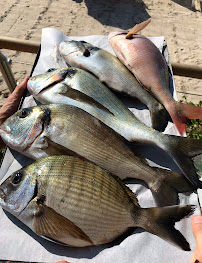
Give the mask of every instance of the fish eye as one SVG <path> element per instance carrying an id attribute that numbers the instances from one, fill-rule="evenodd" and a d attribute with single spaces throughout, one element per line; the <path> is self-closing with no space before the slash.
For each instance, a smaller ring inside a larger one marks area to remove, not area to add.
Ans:
<path id="1" fill-rule="evenodd" d="M 46 71 L 47 72 L 51 72 L 57 69 L 55 68 L 51 68 Z"/>
<path id="2" fill-rule="evenodd" d="M 18 172 L 13 176 L 12 181 L 13 184 L 17 184 L 20 183 L 20 182 L 22 178 L 22 173 Z"/>
<path id="3" fill-rule="evenodd" d="M 89 57 L 90 55 L 90 51 L 87 49 L 86 48 L 83 54 L 85 57 Z"/>
<path id="4" fill-rule="evenodd" d="M 28 116 L 29 112 L 28 110 L 24 109 L 22 109 L 18 114 L 18 115 L 20 118 L 24 118 Z"/>

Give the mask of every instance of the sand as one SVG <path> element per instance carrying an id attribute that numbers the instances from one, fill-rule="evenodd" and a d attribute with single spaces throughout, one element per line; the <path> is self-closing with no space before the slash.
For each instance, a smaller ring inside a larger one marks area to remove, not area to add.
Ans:
<path id="1" fill-rule="evenodd" d="M 157 0 L 95 0 L 45 0 L 41 1 L 37 0 L 0 0 L 0 36 L 5 36 L 35 41 L 40 41 L 42 28 L 51 27 L 58 29 L 67 35 L 74 36 L 99 34 L 106 35 L 113 30 L 122 29 L 128 29 L 132 27 L 137 23 L 141 22 L 151 17 L 152 21 L 141 33 L 147 36 L 165 36 L 168 46 L 171 62 L 176 62 L 194 65 L 202 65 L 202 13 L 191 9 L 191 0 L 165 0 L 161 1 Z M 21 82 L 25 76 L 30 74 L 36 55 L 28 53 L 13 51 L 2 49 L 3 54 L 12 61 L 11 67 L 17 82 Z M 175 76 L 175 83 L 178 94 L 178 98 L 198 103 L 202 98 L 202 80 L 188 78 Z M 0 106 L 4 102 L 6 97 L 10 94 L 2 75 L 0 75 Z"/>

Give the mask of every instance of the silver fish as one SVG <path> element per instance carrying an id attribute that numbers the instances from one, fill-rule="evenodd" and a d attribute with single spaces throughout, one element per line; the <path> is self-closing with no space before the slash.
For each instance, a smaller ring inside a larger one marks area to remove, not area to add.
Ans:
<path id="1" fill-rule="evenodd" d="M 145 90 L 144 90 L 133 75 L 117 58 L 107 51 L 100 48 L 96 47 L 91 44 L 84 41 L 78 41 L 72 40 L 70 41 L 64 41 L 60 43 L 59 47 L 59 51 L 67 63 L 74 67 L 82 68 L 92 73 L 97 77 L 110 88 L 115 91 L 120 92 L 139 99 L 143 104 L 147 105 L 150 112 L 152 127 L 157 130 L 162 131 L 166 128 L 169 118 L 168 114 L 164 107 L 150 94 Z"/>
<path id="2" fill-rule="evenodd" d="M 189 244 L 184 237 L 174 226 L 175 222 L 183 218 L 192 214 L 194 207 L 190 205 L 163 207 L 164 208 L 141 208 L 134 194 L 125 185 L 120 179 L 107 173 L 106 171 L 91 163 L 80 159 L 76 157 L 62 156 L 53 156 L 41 159 L 15 172 L 6 180 L 0 185 L 0 205 L 6 210 L 15 216 L 30 228 L 38 235 L 54 241 L 73 246 L 82 247 L 107 243 L 112 241 L 123 233 L 130 227 L 140 227 L 151 233 L 160 237 L 187 251 L 190 250 Z"/>
<path id="3" fill-rule="evenodd" d="M 192 186 L 184 176 L 167 170 L 150 167 L 143 158 L 136 157 L 132 150 L 126 146 L 126 140 L 101 122 L 86 112 L 76 107 L 65 105 L 56 104 L 54 105 L 42 105 L 35 107 L 22 109 L 5 121 L 1 128 L 6 133 L 1 135 L 6 144 L 17 151 L 33 159 L 38 159 L 46 156 L 53 155 L 63 154 L 80 156 L 94 163 L 123 179 L 130 178 L 135 178 L 145 181 L 151 190 L 154 197 L 158 205 L 165 205 L 176 204 L 178 197 L 177 192 L 181 192 L 193 190 Z"/>
<path id="4" fill-rule="evenodd" d="M 35 99 L 44 104 L 49 104 L 53 103 L 66 104 L 78 107 L 89 113 L 100 120 L 129 141 L 133 141 L 136 136 L 136 131 L 135 126 L 140 123 L 140 122 L 128 108 L 98 79 L 91 74 L 79 68 L 64 68 L 60 69 L 56 69 L 30 78 L 27 84 L 28 89 Z"/>
<path id="5" fill-rule="evenodd" d="M 84 71 L 78 69 L 70 68 L 68 69 L 58 69 L 54 71 L 34 77 L 28 83 L 28 88 L 33 95 L 43 103 L 51 102 L 58 103 L 67 103 L 81 108 L 100 120 L 129 141 L 138 141 L 142 143 L 154 144 L 166 151 L 175 161 L 190 181 L 197 187 L 202 187 L 202 184 L 199 180 L 192 162 L 190 158 L 202 152 L 202 144 L 199 140 L 194 140 L 165 135 L 153 129 L 148 127 L 136 119 L 132 113 L 103 85 L 92 76 Z"/>

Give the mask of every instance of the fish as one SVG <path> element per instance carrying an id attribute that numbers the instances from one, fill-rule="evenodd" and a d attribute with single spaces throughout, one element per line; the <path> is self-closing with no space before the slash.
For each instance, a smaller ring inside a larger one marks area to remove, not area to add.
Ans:
<path id="1" fill-rule="evenodd" d="M 145 182 L 150 189 L 156 203 L 160 206 L 176 204 L 178 201 L 178 192 L 185 192 L 192 191 L 196 188 L 182 175 L 168 170 L 149 166 L 145 159 L 134 154 L 128 145 L 126 140 L 103 123 L 88 113 L 74 106 L 59 104 L 50 104 L 48 105 L 43 105 L 27 108 L 23 108 L 7 119 L 0 127 L 3 132 L 1 136 L 6 145 L 19 152 L 35 160 L 49 156 L 62 154 L 67 155 L 76 156 L 92 162 L 123 180 L 129 178 L 135 178 Z"/>
<path id="2" fill-rule="evenodd" d="M 63 41 L 58 45 L 59 52 L 66 62 L 73 67 L 81 68 L 93 74 L 94 75 L 109 88 L 116 92 L 125 94 L 135 98 L 138 98 L 142 103 L 146 105 L 150 112 L 151 122 L 153 128 L 160 131 L 164 131 L 167 126 L 170 116 L 162 105 L 150 94 L 141 87 L 139 83 L 133 75 L 119 60 L 119 59 L 107 51 L 84 41 L 78 41 L 72 40 L 70 41 Z"/>
<path id="3" fill-rule="evenodd" d="M 194 105 L 187 104 L 174 100 L 174 99 L 169 89 L 169 71 L 168 66 L 162 54 L 156 46 L 151 40 L 144 36 L 139 34 L 134 34 L 129 38 L 126 39 L 127 32 L 118 32 L 111 32 L 108 37 L 110 43 L 116 55 L 125 66 L 132 72 L 139 82 L 143 88 L 149 92 L 165 107 L 167 111 L 170 115 L 176 127 L 181 135 L 184 136 L 186 135 L 186 124 L 188 119 L 198 119 L 202 118 L 202 108 Z"/>
<path id="4" fill-rule="evenodd" d="M 136 195 L 117 177 L 111 174 L 92 163 L 73 156 L 61 156 L 49 156 L 36 161 L 31 164 L 12 173 L 0 186 L 0 205 L 7 211 L 16 217 L 38 235 L 51 241 L 78 247 L 83 247 L 99 245 L 111 242 L 126 231 L 130 227 L 139 227 L 173 244 L 186 251 L 190 251 L 189 244 L 181 232 L 174 227 L 175 223 L 183 218 L 192 214 L 195 207 L 191 205 L 173 206 L 158 208 L 140 208 Z"/>
<path id="5" fill-rule="evenodd" d="M 31 77 L 28 82 L 27 85 L 28 90 L 33 97 L 42 104 L 57 104 L 55 103 L 72 105 L 82 109 L 103 122 L 130 142 L 136 135 L 135 126 L 140 122 L 130 110 L 97 78 L 85 70 L 73 67 L 69 68 L 64 68 L 52 70 L 48 72 Z"/>
<path id="6" fill-rule="evenodd" d="M 175 136 L 170 136 L 157 131 L 147 126 L 136 118 L 134 116 L 120 101 L 103 87 L 99 88 L 99 93 L 94 91 L 96 82 L 91 75 L 89 80 L 85 82 L 86 77 L 83 71 L 82 72 L 83 77 L 79 77 L 79 69 L 75 69 L 76 74 L 71 74 L 70 78 L 66 76 L 64 82 L 60 82 L 60 76 L 57 76 L 61 69 L 57 69 L 56 72 L 52 71 L 43 75 L 39 75 L 33 78 L 28 85 L 31 93 L 42 102 L 67 103 L 79 107 L 86 111 L 103 122 L 126 139 L 128 142 L 150 144 L 157 146 L 169 154 L 173 159 L 184 174 L 196 187 L 201 188 L 202 184 L 199 180 L 198 175 L 194 166 L 191 158 L 198 155 L 202 152 L 202 142 L 198 140 L 194 140 L 189 138 L 182 138 Z M 76 93 L 78 97 L 74 96 L 74 100 L 70 100 L 70 93 L 72 92 Z M 95 101 L 91 101 L 91 106 L 86 99 L 86 94 Z M 82 93 L 77 93 L 78 88 Z M 67 90 L 69 90 L 69 95 L 67 94 Z M 61 68 L 62 73 L 65 69 L 62 69 Z M 89 85 L 92 88 L 88 89 Z M 71 70 L 71 68 L 65 70 Z M 85 93 L 84 96 L 81 94 Z"/>

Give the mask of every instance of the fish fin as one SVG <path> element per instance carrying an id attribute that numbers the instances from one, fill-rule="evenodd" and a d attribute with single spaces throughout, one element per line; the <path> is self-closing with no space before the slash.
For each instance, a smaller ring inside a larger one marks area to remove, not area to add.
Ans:
<path id="1" fill-rule="evenodd" d="M 67 155 L 79 157 L 79 155 L 65 147 L 61 145 L 54 142 L 47 137 L 45 137 L 46 140 L 48 144 L 48 147 L 42 150 L 46 153 L 46 154 L 50 156 L 57 155 Z"/>
<path id="2" fill-rule="evenodd" d="M 132 38 L 133 35 L 139 32 L 145 28 L 151 21 L 151 18 L 139 24 L 137 24 L 130 30 L 126 36 L 126 39 L 128 39 Z"/>
<path id="3" fill-rule="evenodd" d="M 178 193 L 194 191 L 196 188 L 187 180 L 185 176 L 165 169 L 156 168 L 159 172 L 160 175 L 163 176 L 162 179 L 157 181 L 157 184 L 152 183 L 154 184 L 149 185 L 151 191 L 155 201 L 158 206 L 167 206 L 174 205 L 178 204 L 179 199 L 178 197 Z"/>
<path id="4" fill-rule="evenodd" d="M 185 135 L 186 131 L 186 127 L 187 119 L 201 119 L 202 117 L 202 107 L 198 107 L 193 105 L 182 103 L 176 101 L 174 104 L 173 104 L 168 108 L 167 109 L 173 121 L 181 135 Z"/>
<path id="5" fill-rule="evenodd" d="M 170 116 L 166 109 L 160 104 L 154 109 L 148 109 L 150 110 L 150 114 L 152 126 L 152 128 L 161 132 L 163 132 L 167 126 L 168 125 L 168 121 L 170 121 Z"/>
<path id="6" fill-rule="evenodd" d="M 104 111 L 109 114 L 114 115 L 112 112 L 97 101 L 95 100 L 91 97 L 85 94 L 80 91 L 76 90 L 72 88 L 71 88 L 64 83 L 62 83 L 66 85 L 67 89 L 68 90 L 64 93 L 60 93 L 60 94 L 76 101 L 77 101 L 88 104 L 88 105 L 96 107 L 103 111 Z"/>
<path id="7" fill-rule="evenodd" d="M 163 180 L 165 183 L 174 188 L 175 188 L 178 193 L 188 192 L 196 190 L 196 186 L 195 188 L 192 183 L 182 174 L 177 173 L 169 170 L 159 168 L 157 169 L 161 171 L 166 175 L 165 178 Z"/>
<path id="8" fill-rule="evenodd" d="M 192 157 L 196 156 L 202 153 L 202 141 L 200 140 L 193 139 L 189 138 L 188 138 L 169 135 L 166 135 L 170 137 L 172 146 L 167 149 L 167 151 L 173 158 L 184 174 L 187 178 L 194 186 L 198 188 L 202 188 L 202 181 L 199 180 L 198 175 L 196 172 L 196 168 L 192 159 Z"/>
<path id="9" fill-rule="evenodd" d="M 138 226 L 155 235 L 156 235 L 169 242 L 176 245 L 182 249 L 186 251 L 190 251 L 190 247 L 184 236 L 174 227 L 175 223 L 181 220 L 182 218 L 187 217 L 193 213 L 195 206 L 187 205 L 183 205 L 181 206 L 170 206 L 158 208 L 145 208 L 139 209 L 139 215 L 137 220 L 137 215 L 135 215 L 135 211 L 137 214 L 137 209 L 134 209 L 134 216 L 135 226 Z"/>
<path id="10" fill-rule="evenodd" d="M 163 182 L 161 182 L 160 186 L 156 188 L 154 187 L 150 187 L 151 192 L 155 202 L 159 207 L 170 206 L 175 205 L 179 203 L 178 193 L 175 188 L 174 188 L 167 184 Z"/>
<path id="11" fill-rule="evenodd" d="M 89 237 L 78 227 L 75 224 L 65 217 L 64 217 L 58 213 L 53 209 L 49 207 L 44 204 L 38 204 L 38 209 L 37 213 L 35 213 L 33 225 L 33 229 L 36 234 L 40 235 L 62 243 L 80 247 L 84 246 L 88 246 L 93 244 Z"/>

